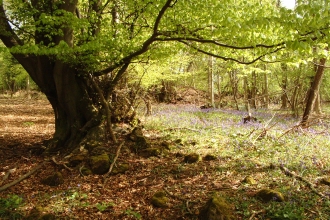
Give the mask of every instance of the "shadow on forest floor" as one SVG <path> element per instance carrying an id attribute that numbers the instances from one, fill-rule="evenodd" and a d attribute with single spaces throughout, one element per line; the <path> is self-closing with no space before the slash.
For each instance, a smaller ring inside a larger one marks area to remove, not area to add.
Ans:
<path id="1" fill-rule="evenodd" d="M 59 219 L 197 219 L 200 209 L 215 191 L 230 203 L 237 219 L 326 219 L 330 216 L 329 199 L 330 188 L 319 180 L 330 176 L 330 142 L 328 130 L 329 121 L 306 130 L 290 130 L 294 125 L 294 120 L 282 116 L 272 120 L 265 135 L 261 135 L 265 130 L 265 126 L 272 116 L 269 112 L 259 113 L 260 123 L 242 124 L 243 112 L 228 110 L 203 110 L 191 105 L 158 105 L 152 116 L 142 118 L 145 127 L 144 134 L 153 145 L 160 145 L 165 141 L 169 143 L 171 150 L 159 156 L 147 158 L 141 157 L 124 148 L 120 153 L 117 163 L 129 163 L 129 169 L 126 173 L 110 176 L 104 188 L 102 184 L 102 176 L 94 175 L 82 176 L 78 169 L 70 171 L 64 167 L 51 162 L 34 175 L 0 193 L 0 201 L 7 201 L 6 209 L 0 209 L 0 219 L 14 219 L 14 214 L 18 218 L 26 214 L 36 207 L 40 207 L 43 212 L 53 213 Z M 16 179 L 44 160 L 43 156 L 34 153 L 34 147 L 40 145 L 43 140 L 51 138 L 54 128 L 52 109 L 46 100 L 29 100 L 0 98 L 0 182 L 11 169 L 10 175 L 0 186 Z M 285 202 L 261 202 L 255 196 L 256 192 L 264 188 L 275 189 L 285 196 Z M 41 179 L 54 171 L 61 171 L 65 182 L 56 187 L 52 187 L 41 184 Z M 167 208 L 156 208 L 150 203 L 153 194 L 159 191 L 166 191 L 170 201 Z M 304 182 L 294 177 L 285 175 L 277 166 L 284 166 L 313 185 L 315 190 L 326 197 L 321 198 Z M 184 163 L 184 156 L 191 153 L 197 153 L 201 158 L 195 163 Z M 107 146 L 109 153 L 115 154 L 116 146 Z M 216 156 L 209 161 L 201 159 L 207 155 Z M 253 182 L 246 181 L 246 177 L 251 177 Z M 286 131 L 290 132 L 281 137 Z"/>

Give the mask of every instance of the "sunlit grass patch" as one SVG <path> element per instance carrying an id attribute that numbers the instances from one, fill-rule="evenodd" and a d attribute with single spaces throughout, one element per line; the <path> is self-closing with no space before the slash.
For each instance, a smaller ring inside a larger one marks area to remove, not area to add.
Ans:
<path id="1" fill-rule="evenodd" d="M 286 219 L 314 219 L 318 216 L 329 216 L 328 201 L 324 201 L 311 191 L 307 185 L 293 177 L 286 176 L 278 167 L 283 166 L 312 183 L 317 185 L 317 179 L 330 174 L 330 147 L 329 122 L 323 121 L 312 125 L 306 129 L 298 128 L 299 119 L 281 115 L 276 112 L 254 112 L 253 114 L 258 120 L 254 122 L 243 123 L 246 112 L 241 111 L 212 109 L 202 110 L 194 106 L 181 106 L 169 105 L 160 107 L 154 115 L 145 118 L 144 125 L 146 130 L 157 130 L 169 140 L 183 140 L 178 144 L 174 144 L 173 150 L 184 153 L 196 152 L 201 155 L 212 154 L 218 157 L 219 165 L 213 167 L 214 173 L 220 175 L 225 175 L 227 179 L 233 179 L 232 182 L 237 183 L 249 175 L 256 176 L 257 184 L 246 188 L 238 186 L 238 190 L 242 190 L 243 196 L 249 191 L 255 191 L 264 187 L 277 189 L 285 195 L 286 201 L 281 203 L 273 202 L 266 204 L 247 196 L 245 200 L 239 196 L 233 199 L 237 205 L 237 212 L 248 219 L 254 211 L 264 210 L 258 214 L 265 219 L 269 218 Z M 318 185 L 318 190 L 330 196 L 329 189 Z M 224 162 L 223 158 L 228 158 Z"/>

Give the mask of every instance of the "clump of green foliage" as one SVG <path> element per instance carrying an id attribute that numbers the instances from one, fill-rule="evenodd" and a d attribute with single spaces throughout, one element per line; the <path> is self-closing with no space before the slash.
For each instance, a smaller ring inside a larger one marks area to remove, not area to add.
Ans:
<path id="1" fill-rule="evenodd" d="M 22 213 L 19 209 L 19 207 L 20 207 L 24 204 L 23 199 L 21 196 L 17 195 L 13 194 L 15 195 L 9 195 L 5 198 L 0 198 L 0 215 L 1 219 L 11 219 L 9 220 L 21 219 L 22 217 Z"/>

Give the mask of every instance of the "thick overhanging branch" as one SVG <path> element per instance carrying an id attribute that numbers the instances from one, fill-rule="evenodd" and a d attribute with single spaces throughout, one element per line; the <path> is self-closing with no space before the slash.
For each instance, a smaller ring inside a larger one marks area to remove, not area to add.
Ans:
<path id="1" fill-rule="evenodd" d="M 252 60 L 247 62 L 245 61 L 241 61 L 241 60 L 230 57 L 221 56 L 214 53 L 209 52 L 201 49 L 197 47 L 192 45 L 191 43 L 181 40 L 177 42 L 180 42 L 188 46 L 201 53 L 217 58 L 227 61 L 233 61 L 242 64 L 250 64 L 254 63 L 267 55 L 277 52 L 280 50 L 285 48 L 285 46 L 279 47 L 274 50 L 263 54 Z"/>
<path id="2" fill-rule="evenodd" d="M 172 7 L 176 4 L 177 0 L 167 0 L 163 7 L 162 8 L 159 12 L 153 26 L 153 34 L 145 41 L 140 49 L 128 55 L 115 64 L 108 67 L 100 71 L 93 74 L 95 76 L 100 76 L 108 73 L 113 71 L 121 66 L 123 66 L 123 67 L 127 65 L 126 69 L 132 60 L 138 56 L 148 51 L 149 47 L 155 40 L 159 34 L 158 35 L 158 30 L 161 20 L 163 17 L 166 11 L 167 10 Z"/>
<path id="3" fill-rule="evenodd" d="M 177 42 L 185 41 L 196 42 L 200 43 L 209 44 L 215 45 L 221 47 L 233 49 L 245 50 L 257 48 L 273 48 L 286 45 L 285 44 L 285 42 L 283 42 L 276 44 L 271 45 L 259 44 L 247 46 L 240 46 L 230 45 L 218 42 L 219 41 L 213 40 L 205 39 L 189 37 L 168 37 L 164 38 L 162 37 L 158 37 L 154 40 L 159 41 L 179 41 Z"/>
<path id="4" fill-rule="evenodd" d="M 3 1 L 1 1 L 0 10 L 0 37 L 3 42 L 7 48 L 10 48 L 14 46 L 23 45 L 23 41 L 17 36 L 13 30 L 10 25 L 3 6 Z"/>

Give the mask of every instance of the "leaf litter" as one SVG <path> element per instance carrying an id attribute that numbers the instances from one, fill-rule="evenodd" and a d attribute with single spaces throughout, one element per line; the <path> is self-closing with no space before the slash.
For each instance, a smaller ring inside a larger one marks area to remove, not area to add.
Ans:
<path id="1" fill-rule="evenodd" d="M 22 199 L 22 205 L 15 210 L 26 214 L 35 207 L 42 207 L 42 211 L 53 213 L 59 219 L 197 219 L 200 209 L 214 192 L 219 192 L 234 205 L 237 219 L 265 219 L 272 216 L 290 216 L 297 206 L 302 207 L 307 200 L 311 202 L 303 208 L 302 219 L 325 219 L 329 212 L 324 211 L 327 203 L 317 196 L 310 194 L 308 188 L 294 179 L 286 177 L 279 169 L 273 168 L 262 161 L 258 163 L 258 156 L 250 160 L 245 153 L 228 155 L 223 148 L 212 151 L 212 145 L 219 139 L 215 137 L 210 139 L 210 143 L 199 143 L 202 147 L 198 146 L 198 136 L 195 131 L 171 130 L 161 132 L 156 129 L 146 128 L 146 136 L 156 142 L 168 134 L 181 136 L 186 132 L 191 132 L 191 140 L 187 141 L 180 145 L 174 140 L 174 150 L 158 157 L 144 158 L 128 151 L 122 151 L 118 158 L 118 162 L 129 162 L 129 170 L 124 174 L 110 176 L 105 186 L 103 186 L 103 177 L 98 175 L 82 176 L 78 170 L 69 170 L 50 162 L 28 178 L 0 193 L 0 198 L 7 198 L 11 195 L 19 195 Z M 44 161 L 44 156 L 32 152 L 34 148 L 42 145 L 42 141 L 51 138 L 54 131 L 54 121 L 51 107 L 46 100 L 29 100 L 0 98 L 0 181 L 11 170 L 10 175 L 2 182 L 2 186 L 16 179 Z M 287 193 L 287 200 L 297 205 L 290 209 L 289 205 L 264 204 L 254 199 L 255 192 L 265 186 L 279 189 Z M 207 161 L 201 160 L 192 164 L 183 163 L 183 158 L 178 152 L 185 154 L 194 150 L 203 155 L 202 148 L 207 152 L 216 152 L 217 156 L 216 160 Z M 154 192 L 165 191 L 171 200 L 167 208 L 154 208 L 150 202 Z M 64 183 L 56 187 L 52 187 L 41 184 L 41 179 L 54 171 L 60 171 L 64 178 Z M 241 183 L 249 174 L 258 182 L 254 185 Z M 226 134 L 224 144 L 233 144 Z M 239 143 L 235 149 L 241 151 L 245 144 Z M 321 190 L 326 194 L 330 190 L 322 186 Z M 248 153 L 255 148 L 246 148 Z"/>

